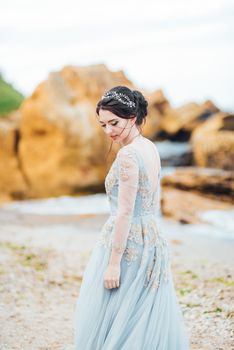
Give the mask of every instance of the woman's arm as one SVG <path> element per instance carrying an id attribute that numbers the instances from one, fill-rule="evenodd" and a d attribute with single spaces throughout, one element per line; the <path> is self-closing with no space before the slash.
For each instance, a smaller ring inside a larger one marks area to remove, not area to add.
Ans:
<path id="1" fill-rule="evenodd" d="M 112 265 L 120 264 L 121 259 L 127 244 L 127 239 L 129 234 L 136 197 L 138 187 L 139 175 L 139 167 L 137 159 L 135 154 L 133 150 L 127 146 L 121 149 L 120 149 L 117 155 L 118 171 L 119 181 L 118 196 L 117 213 L 115 221 L 114 230 L 112 238 L 112 247 L 109 262 Z"/>

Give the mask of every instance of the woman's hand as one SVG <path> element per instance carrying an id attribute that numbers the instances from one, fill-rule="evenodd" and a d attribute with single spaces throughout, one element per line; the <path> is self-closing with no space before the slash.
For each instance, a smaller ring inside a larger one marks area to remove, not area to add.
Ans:
<path id="1" fill-rule="evenodd" d="M 108 264 L 107 268 L 104 274 L 104 284 L 105 288 L 110 289 L 119 287 L 120 283 L 120 264 Z"/>

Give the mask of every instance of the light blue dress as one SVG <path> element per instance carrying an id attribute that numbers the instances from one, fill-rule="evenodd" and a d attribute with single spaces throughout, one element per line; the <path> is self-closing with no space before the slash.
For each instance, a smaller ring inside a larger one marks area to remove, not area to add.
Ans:
<path id="1" fill-rule="evenodd" d="M 172 278 L 169 245 L 161 231 L 158 216 L 160 205 L 160 170 L 159 174 L 157 190 L 152 193 L 142 157 L 135 149 L 135 155 L 139 164 L 139 181 L 133 215 L 126 248 L 121 261 L 120 287 L 111 289 L 104 288 L 103 277 L 109 260 L 111 247 L 111 239 L 117 207 L 119 170 L 117 157 L 113 163 L 105 179 L 105 186 L 110 206 L 110 215 L 101 229 L 85 270 L 74 314 L 75 350 L 189 350 L 189 340 L 183 317 L 182 311 L 178 302 Z"/>

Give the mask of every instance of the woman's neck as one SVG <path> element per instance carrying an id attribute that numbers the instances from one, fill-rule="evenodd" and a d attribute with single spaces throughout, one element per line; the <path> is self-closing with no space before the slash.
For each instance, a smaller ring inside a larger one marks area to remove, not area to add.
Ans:
<path id="1" fill-rule="evenodd" d="M 132 143 L 136 140 L 139 140 L 137 139 L 142 138 L 142 136 L 137 129 L 137 133 L 133 135 L 130 137 L 129 137 L 122 142 L 120 142 L 120 144 L 122 147 Z"/>

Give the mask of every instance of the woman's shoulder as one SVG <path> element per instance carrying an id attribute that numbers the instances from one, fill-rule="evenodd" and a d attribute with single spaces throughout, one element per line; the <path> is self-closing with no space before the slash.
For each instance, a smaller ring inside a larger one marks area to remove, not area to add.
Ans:
<path id="1" fill-rule="evenodd" d="M 160 158 L 159 153 L 159 151 L 157 145 L 156 146 L 156 142 L 153 141 L 147 138 L 146 139 L 148 143 L 149 147 L 151 147 L 151 150 L 153 147 L 154 151 L 156 151 L 157 154 Z"/>
<path id="2" fill-rule="evenodd" d="M 135 166 L 138 164 L 138 159 L 137 152 L 138 152 L 131 144 L 127 144 L 129 145 L 122 146 L 117 153 L 116 160 L 120 163 L 126 166 L 126 167 Z"/>

